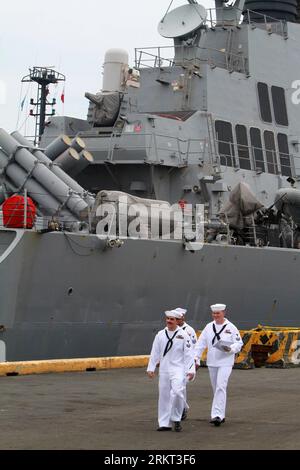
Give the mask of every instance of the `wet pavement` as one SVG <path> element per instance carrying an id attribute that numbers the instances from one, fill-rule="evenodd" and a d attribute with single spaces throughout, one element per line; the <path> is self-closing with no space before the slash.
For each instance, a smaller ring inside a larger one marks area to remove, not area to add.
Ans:
<path id="1" fill-rule="evenodd" d="M 211 401 L 211 391 L 207 369 L 200 369 L 196 379 L 188 388 L 188 400 L 191 408 L 187 419 L 183 424 L 183 432 L 178 432 L 157 433 L 157 377 L 154 381 L 148 380 L 144 369 L 124 370 L 0 378 L 0 449 L 91 450 L 169 450 L 300 449 L 300 408 L 299 404 L 300 378 L 300 369 L 264 369 L 244 370 L 234 370 L 230 381 L 226 423 L 218 429 L 209 424 Z"/>

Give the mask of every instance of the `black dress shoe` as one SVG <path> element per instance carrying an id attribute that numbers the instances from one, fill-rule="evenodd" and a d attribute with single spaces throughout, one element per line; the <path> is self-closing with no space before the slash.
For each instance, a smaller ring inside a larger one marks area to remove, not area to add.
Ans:
<path id="1" fill-rule="evenodd" d="M 210 422 L 210 423 L 216 425 L 214 426 L 219 427 L 222 423 L 223 422 L 220 417 L 217 417 L 213 418 Z"/>
<path id="2" fill-rule="evenodd" d="M 174 422 L 174 431 L 176 432 L 180 432 L 182 431 L 182 427 L 180 423 L 181 422 Z"/>
<path id="3" fill-rule="evenodd" d="M 162 426 L 164 427 L 160 427 L 156 430 L 160 432 L 170 431 L 173 429 L 170 427 L 166 427 Z"/>
<path id="4" fill-rule="evenodd" d="M 185 410 L 183 411 L 181 421 L 182 421 L 186 420 L 188 412 L 187 409 L 183 409 Z"/>

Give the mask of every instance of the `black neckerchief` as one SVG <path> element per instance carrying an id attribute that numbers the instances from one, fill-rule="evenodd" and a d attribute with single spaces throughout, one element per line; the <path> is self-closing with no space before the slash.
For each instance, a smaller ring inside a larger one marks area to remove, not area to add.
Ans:
<path id="1" fill-rule="evenodd" d="M 163 356 L 164 358 L 166 355 L 171 349 L 173 345 L 173 341 L 175 337 L 179 331 L 180 330 L 175 331 L 174 336 L 173 334 L 172 338 L 169 337 L 167 329 L 166 328 L 165 332 L 168 339 L 168 340 Z"/>
<path id="2" fill-rule="evenodd" d="M 217 338 L 219 342 L 221 338 L 220 336 L 223 331 L 224 331 L 227 326 L 227 325 L 226 323 L 218 333 L 216 329 L 215 323 L 213 323 L 213 330 L 215 335 L 212 341 L 212 344 L 213 346 Z"/>

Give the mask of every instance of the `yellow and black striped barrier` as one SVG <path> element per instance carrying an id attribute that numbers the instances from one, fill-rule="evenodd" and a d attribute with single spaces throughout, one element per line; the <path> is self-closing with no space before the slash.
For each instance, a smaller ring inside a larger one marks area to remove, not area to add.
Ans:
<path id="1" fill-rule="evenodd" d="M 253 330 L 245 332 L 241 332 L 244 344 L 242 351 L 236 358 L 235 367 L 246 368 L 251 368 L 257 365 L 265 365 L 268 367 L 274 367 L 283 368 L 300 366 L 300 328 L 291 328 L 260 326 Z"/>

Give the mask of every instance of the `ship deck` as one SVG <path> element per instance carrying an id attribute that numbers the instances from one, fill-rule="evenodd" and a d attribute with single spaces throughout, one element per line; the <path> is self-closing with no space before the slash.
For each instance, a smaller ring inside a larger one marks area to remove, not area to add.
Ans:
<path id="1" fill-rule="evenodd" d="M 157 433 L 157 377 L 153 382 L 148 379 L 144 369 L 114 370 L 94 372 L 40 375 L 36 376 L 1 377 L 0 419 L 1 423 L 0 449 L 31 449 L 128 450 L 181 450 L 276 449 L 299 449 L 300 435 L 300 420 L 299 395 L 300 369 L 274 369 L 234 370 L 229 387 L 227 422 L 220 428 L 214 428 L 208 423 L 211 403 L 211 392 L 207 368 L 199 371 L 195 382 L 189 385 L 188 394 L 191 409 L 187 420 L 183 424 L 185 430 L 181 433 Z"/>

